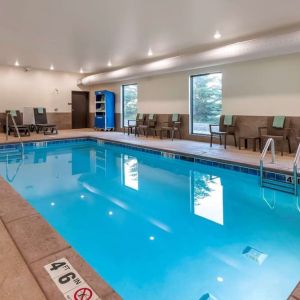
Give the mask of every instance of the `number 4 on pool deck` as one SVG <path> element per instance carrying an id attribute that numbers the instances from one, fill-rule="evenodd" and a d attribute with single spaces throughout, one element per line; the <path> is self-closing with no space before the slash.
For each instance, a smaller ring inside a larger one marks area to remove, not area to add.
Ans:
<path id="1" fill-rule="evenodd" d="M 62 258 L 45 266 L 44 267 L 58 288 L 64 295 L 66 299 L 73 300 L 98 300 L 100 299 L 90 287 L 84 281 L 78 273 L 72 266 L 66 258 Z"/>

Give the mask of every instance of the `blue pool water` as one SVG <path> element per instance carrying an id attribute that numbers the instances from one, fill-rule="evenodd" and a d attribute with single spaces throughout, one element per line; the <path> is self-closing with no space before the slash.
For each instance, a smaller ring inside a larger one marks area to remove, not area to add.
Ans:
<path id="1" fill-rule="evenodd" d="M 24 164 L 12 160 L 7 166 L 5 161 L 0 161 L 0 173 L 77 251 L 125 300 L 192 300 L 207 299 L 207 293 L 219 300 L 281 300 L 287 297 L 300 279 L 300 214 L 297 208 L 295 197 L 283 193 L 259 188 L 257 176 L 173 159 L 116 146 L 85 141 L 74 144 L 67 144 L 36 148 L 27 147 Z"/>

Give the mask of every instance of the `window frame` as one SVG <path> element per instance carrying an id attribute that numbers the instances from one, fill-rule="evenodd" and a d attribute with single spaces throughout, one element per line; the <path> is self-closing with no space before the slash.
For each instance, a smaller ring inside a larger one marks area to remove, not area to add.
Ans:
<path id="1" fill-rule="evenodd" d="M 127 86 L 135 85 L 137 88 L 137 102 L 138 100 L 138 83 L 131 83 L 127 84 L 122 84 L 121 87 L 121 116 L 120 120 L 121 124 L 120 124 L 121 126 L 119 127 L 124 128 L 124 114 L 125 116 L 124 112 L 125 110 L 124 103 L 124 88 Z"/>
<path id="2" fill-rule="evenodd" d="M 189 133 L 190 135 L 201 136 L 208 136 L 211 134 L 207 133 L 197 133 L 193 132 L 193 98 L 194 94 L 193 89 L 193 78 L 195 77 L 212 75 L 216 74 L 220 74 L 222 75 L 222 79 L 221 83 L 222 83 L 221 89 L 222 95 L 222 110 L 223 108 L 223 72 L 221 71 L 214 71 L 216 72 L 211 72 L 196 74 L 190 75 L 189 80 Z"/>

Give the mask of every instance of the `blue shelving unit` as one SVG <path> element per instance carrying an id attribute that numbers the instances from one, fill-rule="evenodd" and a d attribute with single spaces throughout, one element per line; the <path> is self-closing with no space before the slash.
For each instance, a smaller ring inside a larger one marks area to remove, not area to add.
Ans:
<path id="1" fill-rule="evenodd" d="M 115 126 L 115 94 L 112 92 L 105 90 L 101 91 L 97 91 L 95 92 L 96 98 L 96 102 L 95 123 L 95 129 L 98 130 L 114 130 Z"/>

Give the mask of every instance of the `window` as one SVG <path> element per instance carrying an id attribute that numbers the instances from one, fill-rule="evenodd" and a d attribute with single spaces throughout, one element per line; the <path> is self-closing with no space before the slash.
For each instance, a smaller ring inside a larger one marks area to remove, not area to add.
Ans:
<path id="1" fill-rule="evenodd" d="M 191 111 L 190 113 L 191 117 L 191 134 L 209 134 L 209 124 L 218 124 L 222 109 L 222 73 L 214 73 L 212 74 L 208 74 L 191 76 L 190 85 L 191 83 L 191 92 L 190 97 L 191 105 L 190 103 Z"/>
<path id="2" fill-rule="evenodd" d="M 129 85 L 123 85 L 122 88 L 122 126 L 126 125 L 128 124 L 128 120 L 134 120 L 136 119 L 137 109 L 137 101 L 138 103 L 137 96 L 138 88 L 137 84 L 131 84 Z"/>

